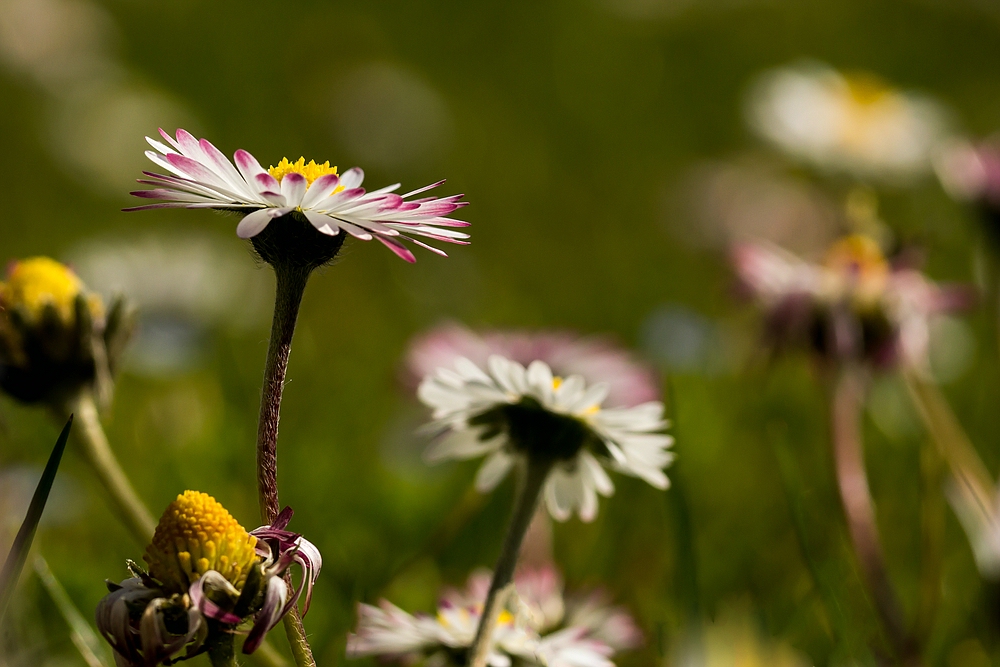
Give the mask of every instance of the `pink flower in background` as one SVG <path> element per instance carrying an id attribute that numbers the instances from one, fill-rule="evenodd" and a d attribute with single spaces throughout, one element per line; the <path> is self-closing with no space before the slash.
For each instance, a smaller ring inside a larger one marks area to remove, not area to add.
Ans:
<path id="1" fill-rule="evenodd" d="M 926 371 L 931 319 L 938 314 L 959 309 L 969 303 L 971 295 L 967 288 L 940 286 L 912 267 L 890 265 L 874 240 L 861 235 L 845 237 L 831 246 L 822 263 L 808 262 L 776 246 L 765 243 L 748 243 L 735 246 L 732 255 L 733 266 L 743 288 L 757 301 L 764 313 L 768 337 L 777 345 L 798 344 L 810 347 L 824 357 L 844 358 L 864 358 L 881 366 L 899 362 Z"/>
<path id="2" fill-rule="evenodd" d="M 580 375 L 590 384 L 602 382 L 609 386 L 606 404 L 613 407 L 629 407 L 660 399 L 659 380 L 651 368 L 634 358 L 631 353 L 605 338 L 583 337 L 566 331 L 488 330 L 478 333 L 457 323 L 445 323 L 415 338 L 409 348 L 406 358 L 406 383 L 414 387 L 437 368 L 451 368 L 457 358 L 463 357 L 484 368 L 490 356 L 496 354 L 526 366 L 535 360 L 544 361 L 556 375 L 564 377 Z"/>

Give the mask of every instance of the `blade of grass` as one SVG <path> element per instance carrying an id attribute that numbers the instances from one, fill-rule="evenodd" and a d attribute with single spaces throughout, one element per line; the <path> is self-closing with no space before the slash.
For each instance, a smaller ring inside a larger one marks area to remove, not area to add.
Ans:
<path id="1" fill-rule="evenodd" d="M 24 565 L 36 530 L 53 484 L 67 442 L 73 419 L 71 415 L 60 435 L 51 454 L 31 500 L 26 516 L 15 538 L 9 554 L 0 573 L 0 623 L 2 623 L 3 617 Z"/>
<path id="2" fill-rule="evenodd" d="M 34 569 L 41 582 L 70 628 L 71 640 L 89 667 L 106 667 L 105 663 L 98 655 L 103 653 L 100 640 L 97 635 L 74 604 L 65 589 L 53 574 L 46 561 L 40 554 L 34 558 Z"/>

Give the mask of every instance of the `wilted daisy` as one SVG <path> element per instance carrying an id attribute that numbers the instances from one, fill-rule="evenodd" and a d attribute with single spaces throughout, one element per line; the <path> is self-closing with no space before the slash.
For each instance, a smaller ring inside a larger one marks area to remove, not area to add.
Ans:
<path id="1" fill-rule="evenodd" d="M 273 524 L 248 532 L 212 496 L 187 490 L 168 506 L 143 557 L 148 566 L 148 572 L 129 561 L 130 577 L 117 585 L 108 583 L 110 593 L 98 604 L 97 621 L 100 632 L 114 648 L 118 664 L 147 667 L 207 652 L 215 665 L 232 665 L 234 635 L 247 633 L 242 652 L 253 653 L 265 636 L 304 595 L 304 613 L 308 608 L 313 586 L 322 564 L 318 549 L 299 535 L 285 530 L 292 513 L 287 507 Z M 294 563 L 303 569 L 299 586 L 290 589 L 282 575 Z"/>
<path id="2" fill-rule="evenodd" d="M 929 169 L 933 152 L 947 133 L 946 114 L 940 105 L 927 97 L 894 89 L 871 74 L 846 75 L 820 64 L 804 64 L 770 71 L 761 76 L 752 88 L 747 109 L 750 124 L 761 136 L 789 154 L 825 169 L 845 171 L 863 178 L 874 177 L 899 179 L 921 174 Z"/>
<path id="3" fill-rule="evenodd" d="M 468 235 L 455 229 L 469 224 L 446 217 L 465 204 L 459 194 L 442 198 L 418 196 L 442 184 L 443 180 L 401 195 L 395 194 L 399 183 L 368 192 L 361 187 L 365 173 L 355 166 L 342 174 L 328 162 L 283 159 L 265 170 L 251 153 L 241 149 L 234 153 L 234 164 L 206 139 L 197 139 L 181 128 L 173 138 L 161 129 L 160 134 L 166 143 L 146 137 L 153 149 L 145 154 L 168 174 L 145 172 L 149 178 L 138 181 L 154 188 L 132 192 L 134 196 L 163 201 L 127 210 L 159 208 L 206 208 L 238 212 L 244 216 L 237 226 L 237 236 L 253 240 L 256 249 L 267 262 L 296 260 L 321 264 L 333 258 L 343 241 L 342 231 L 361 240 L 376 239 L 406 261 L 416 261 L 404 240 L 442 255 L 446 253 L 413 237 L 449 243 L 464 243 Z"/>
<path id="4" fill-rule="evenodd" d="M 674 456 L 667 450 L 674 440 L 661 432 L 668 424 L 663 418 L 663 404 L 654 401 L 627 408 L 603 408 L 610 387 L 605 383 L 587 383 L 579 374 L 565 378 L 554 376 L 548 364 L 536 359 L 527 367 L 498 355 L 491 355 L 484 370 L 466 358 L 456 359 L 453 368 L 439 368 L 425 378 L 418 390 L 418 397 L 433 410 L 434 421 L 426 427 L 440 437 L 426 452 L 426 458 L 431 462 L 487 456 L 476 478 L 476 486 L 485 493 L 497 485 L 520 459 L 545 462 L 551 469 L 544 483 L 544 499 L 551 514 L 558 520 L 567 520 L 575 510 L 584 521 L 594 520 L 598 506 L 597 495 L 610 496 L 615 488 L 604 467 L 640 478 L 663 490 L 669 485 L 663 470 Z"/>
<path id="5" fill-rule="evenodd" d="M 853 235 L 834 243 L 821 263 L 809 262 L 770 244 L 750 243 L 737 246 L 733 252 L 733 264 L 740 281 L 761 306 L 765 314 L 767 333 L 775 345 L 797 344 L 808 347 L 827 359 L 865 359 L 879 366 L 901 362 L 919 370 L 926 370 L 931 318 L 936 314 L 959 308 L 969 301 L 969 291 L 963 288 L 939 286 L 914 268 L 890 265 L 875 240 L 862 235 Z"/>
<path id="6" fill-rule="evenodd" d="M 609 391 L 604 403 L 613 407 L 632 406 L 656 400 L 659 395 L 659 382 L 653 370 L 636 359 L 633 355 L 610 340 L 598 337 L 582 337 L 569 331 L 547 330 L 538 331 L 494 329 L 476 332 L 456 323 L 447 323 L 436 327 L 418 337 L 410 344 L 406 358 L 407 381 L 415 385 L 438 368 L 451 367 L 458 358 L 463 357 L 484 368 L 490 356 L 496 354 L 526 366 L 536 359 L 545 362 L 556 375 L 563 377 L 578 375 L 589 383 L 606 383 Z"/>
<path id="7" fill-rule="evenodd" d="M 628 612 L 621 608 L 609 605 L 600 594 L 564 599 L 561 578 L 553 567 L 520 571 L 515 578 L 516 595 L 501 613 L 486 663 L 493 667 L 507 667 L 511 665 L 546 665 L 550 667 L 609 667 L 613 665 L 610 659 L 615 653 L 637 647 L 643 638 Z M 426 665 L 435 667 L 464 666 L 482 615 L 491 577 L 488 571 L 478 571 L 469 578 L 465 591 L 447 589 L 440 599 L 436 615 L 411 615 L 384 599 L 376 606 L 361 604 L 358 608 L 359 619 L 356 632 L 348 636 L 348 657 L 376 656 L 388 663 L 408 664 L 423 659 Z"/>

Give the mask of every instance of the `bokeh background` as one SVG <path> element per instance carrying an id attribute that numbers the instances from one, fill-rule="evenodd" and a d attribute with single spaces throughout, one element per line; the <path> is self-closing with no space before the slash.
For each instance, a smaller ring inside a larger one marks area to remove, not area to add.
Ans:
<path id="1" fill-rule="evenodd" d="M 408 339 L 445 319 L 480 326 L 563 328 L 613 336 L 659 367 L 677 445 L 667 493 L 621 476 L 593 525 L 573 520 L 554 529 L 555 555 L 570 588 L 602 586 L 632 610 L 647 636 L 644 649 L 620 657 L 618 665 L 695 665 L 698 644 L 711 665 L 869 665 L 879 632 L 849 550 L 831 471 L 824 390 L 807 358 L 761 359 L 755 313 L 734 297 L 725 248 L 734 240 L 762 236 L 809 255 L 852 226 L 844 205 L 858 178 L 798 161 L 760 137 L 747 120 L 748 94 L 762 73 L 808 60 L 878 77 L 936 102 L 946 136 L 982 137 L 1000 128 L 1000 8 L 986 0 L 814 0 L 594 0 L 488 3 L 375 1 L 370 3 L 87 0 L 0 0 L 0 170 L 2 258 L 47 254 L 71 263 L 95 290 L 126 293 L 143 316 L 106 423 L 112 445 L 154 513 L 187 488 L 211 492 L 248 527 L 255 526 L 254 434 L 274 278 L 233 233 L 236 220 L 204 211 L 120 212 L 145 161 L 143 135 L 183 126 L 227 152 L 247 148 L 266 165 L 288 156 L 363 167 L 373 188 L 400 180 L 406 190 L 447 176 L 442 194 L 466 192 L 473 244 L 407 265 L 378 245 L 349 240 L 335 265 L 318 273 L 309 284 L 293 350 L 278 448 L 282 500 L 297 510 L 293 526 L 318 545 L 326 560 L 307 624 L 320 665 L 341 665 L 357 602 L 386 596 L 409 610 L 431 610 L 439 588 L 496 558 L 510 501 L 510 482 L 483 500 L 468 492 L 476 463 L 425 467 L 413 431 L 425 415 L 399 377 Z M 865 413 L 868 464 L 892 574 L 911 624 L 927 639 L 928 664 L 958 667 L 1000 664 L 996 591 L 981 581 L 963 531 L 932 480 L 929 444 L 898 377 L 878 377 Z M 933 278 L 989 285 L 997 254 L 974 211 L 949 197 L 928 166 L 902 179 L 865 179 L 863 194 L 895 241 L 923 246 Z M 69 451 L 36 545 L 87 618 L 104 592 L 103 580 L 124 578 L 124 559 L 141 555 L 111 514 L 79 458 Z M 996 308 L 988 297 L 973 313 L 944 321 L 931 359 L 946 393 L 991 471 L 1000 463 Z M 0 518 L 15 527 L 58 430 L 47 414 L 4 400 L 0 404 Z M 63 618 L 35 577 L 24 577 L 0 665 L 81 665 Z"/>

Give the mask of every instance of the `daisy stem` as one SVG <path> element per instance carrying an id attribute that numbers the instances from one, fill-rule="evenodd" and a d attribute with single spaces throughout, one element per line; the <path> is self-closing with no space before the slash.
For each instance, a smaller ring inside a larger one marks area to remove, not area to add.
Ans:
<path id="1" fill-rule="evenodd" d="M 237 667 L 234 647 L 233 634 L 225 634 L 220 640 L 212 642 L 209 646 L 207 651 L 210 663 L 214 667 Z"/>
<path id="2" fill-rule="evenodd" d="M 156 522 L 137 494 L 113 453 L 100 421 L 93 395 L 89 389 L 85 389 L 69 399 L 59 410 L 61 420 L 73 413 L 80 427 L 73 431 L 83 455 L 110 499 L 113 509 L 140 546 L 145 547 L 152 539 Z"/>
<path id="3" fill-rule="evenodd" d="M 276 277 L 276 297 L 270 338 L 265 365 L 257 435 L 257 478 L 261 516 L 264 523 L 271 524 L 279 513 L 276 446 L 281 401 L 293 335 L 299 309 L 310 271 L 301 267 L 276 264 L 274 268 Z"/>
<path id="4" fill-rule="evenodd" d="M 555 461 L 548 458 L 528 457 L 522 468 L 514 510 L 494 572 L 475 638 L 469 650 L 469 667 L 486 667 L 493 634 L 514 575 L 522 544 L 540 500 L 545 483 Z"/>
<path id="5" fill-rule="evenodd" d="M 874 512 L 874 508 L 865 467 L 860 427 L 860 412 L 863 394 L 863 377 L 860 368 L 849 364 L 839 369 L 835 382 L 831 407 L 832 442 L 837 482 L 852 545 L 877 613 L 891 645 L 904 665 L 918 665 L 918 647 L 905 629 L 902 608 L 890 582 Z"/>
<path id="6" fill-rule="evenodd" d="M 257 479 L 261 515 L 264 524 L 272 524 L 279 512 L 276 445 L 281 401 L 294 330 L 301 302 L 311 269 L 282 263 L 275 263 L 276 287 L 275 305 L 270 339 L 265 366 L 257 438 Z M 300 667 L 315 667 L 315 663 L 298 610 L 294 606 L 282 620 L 296 664 Z"/>

